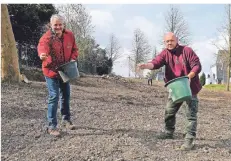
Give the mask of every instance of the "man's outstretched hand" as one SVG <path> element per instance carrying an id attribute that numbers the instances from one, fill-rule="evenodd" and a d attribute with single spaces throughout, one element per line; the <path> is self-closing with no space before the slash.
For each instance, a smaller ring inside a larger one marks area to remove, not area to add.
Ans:
<path id="1" fill-rule="evenodd" d="M 48 55 L 46 53 L 42 53 L 40 54 L 40 58 L 43 62 L 43 60 L 47 59 Z"/>
<path id="2" fill-rule="evenodd" d="M 151 63 L 144 63 L 142 64 L 138 64 L 137 67 L 139 70 L 142 69 L 153 69 L 154 67 L 155 66 Z"/>

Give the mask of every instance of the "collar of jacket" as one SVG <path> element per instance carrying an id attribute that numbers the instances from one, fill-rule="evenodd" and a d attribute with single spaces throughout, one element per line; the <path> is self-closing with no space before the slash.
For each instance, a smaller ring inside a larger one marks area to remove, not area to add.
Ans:
<path id="1" fill-rule="evenodd" d="M 179 48 L 179 44 L 177 44 L 175 48 L 170 50 L 168 49 L 167 49 L 170 53 L 175 54 L 176 54 L 177 49 Z"/>

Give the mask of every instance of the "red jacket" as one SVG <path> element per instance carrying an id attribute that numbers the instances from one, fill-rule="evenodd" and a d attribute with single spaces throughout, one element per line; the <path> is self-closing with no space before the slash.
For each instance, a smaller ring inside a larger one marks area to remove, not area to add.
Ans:
<path id="1" fill-rule="evenodd" d="M 201 69 L 201 64 L 199 58 L 190 47 L 182 46 L 179 45 L 175 50 L 176 51 L 170 51 L 166 49 L 161 52 L 158 56 L 150 62 L 154 65 L 154 69 L 157 69 L 165 65 L 165 82 L 167 82 L 175 78 L 188 75 L 190 72 L 194 72 L 196 74 L 194 78 L 191 79 L 191 85 L 190 83 L 191 90 L 193 95 L 195 95 L 200 91 L 202 87 L 200 83 L 198 74 L 200 73 Z"/>
<path id="2" fill-rule="evenodd" d="M 54 78 L 58 76 L 58 74 L 56 69 L 61 65 L 70 61 L 71 59 L 76 60 L 78 56 L 78 49 L 76 45 L 74 36 L 72 32 L 68 30 L 65 30 L 61 39 L 56 36 L 49 30 L 40 38 L 39 43 L 37 48 L 38 50 L 38 55 L 39 57 L 41 53 L 46 53 L 48 56 L 48 58 L 42 61 L 42 70 L 44 75 L 51 78 Z"/>

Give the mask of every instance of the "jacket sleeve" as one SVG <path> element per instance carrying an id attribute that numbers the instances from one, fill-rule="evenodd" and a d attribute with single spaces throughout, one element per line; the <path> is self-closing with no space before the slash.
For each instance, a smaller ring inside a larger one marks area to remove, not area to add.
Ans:
<path id="1" fill-rule="evenodd" d="M 37 47 L 38 51 L 38 56 L 42 55 L 40 54 L 43 53 L 49 54 L 50 53 L 49 40 L 46 36 L 47 35 L 43 35 L 40 39 Z"/>
<path id="2" fill-rule="evenodd" d="M 154 67 L 153 70 L 155 69 L 159 69 L 160 68 L 166 64 L 166 53 L 167 52 L 163 51 L 153 59 L 150 63 L 152 63 Z"/>
<path id="3" fill-rule="evenodd" d="M 78 56 L 78 47 L 77 47 L 74 35 L 73 36 L 73 43 L 72 50 L 71 59 L 76 60 Z"/>
<path id="4" fill-rule="evenodd" d="M 49 42 L 50 41 L 49 37 L 45 36 L 47 35 L 45 33 L 40 39 L 37 47 L 38 53 L 39 58 L 41 54 L 44 53 L 48 55 L 48 58 L 47 59 L 42 62 L 44 62 L 44 66 L 47 66 L 52 63 L 52 59 L 50 55 L 50 51 Z"/>
<path id="5" fill-rule="evenodd" d="M 201 67 L 202 69 L 199 57 L 195 54 L 195 53 L 192 49 L 189 51 L 189 55 L 188 59 L 191 70 L 191 72 L 194 72 L 197 76 L 201 71 Z"/>

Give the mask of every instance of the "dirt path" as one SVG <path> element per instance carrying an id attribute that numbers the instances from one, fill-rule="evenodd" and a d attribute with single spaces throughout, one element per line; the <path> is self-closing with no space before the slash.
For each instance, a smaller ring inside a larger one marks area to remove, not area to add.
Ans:
<path id="1" fill-rule="evenodd" d="M 36 160 L 40 161 L 45 160 L 71 160 L 75 161 L 79 160 L 98 161 L 127 161 L 142 160 L 147 161 L 178 160 L 183 161 L 204 160 L 231 160 L 231 93 L 221 92 L 213 92 L 203 89 L 199 97 L 200 100 L 198 120 L 198 132 L 195 149 L 188 152 L 183 152 L 175 150 L 183 143 L 183 138 L 182 134 L 185 120 L 183 108 L 177 113 L 177 120 L 176 131 L 174 140 L 159 140 L 155 137 L 162 130 L 164 126 L 163 122 L 164 110 L 167 94 L 162 84 L 155 82 L 152 87 L 141 83 L 128 83 L 119 81 L 96 78 L 82 78 L 76 83 L 72 83 L 71 92 L 72 97 L 71 102 L 71 109 L 73 121 L 78 127 L 76 131 L 71 131 L 64 129 L 62 138 L 53 138 L 44 133 L 44 127 L 46 123 L 46 100 L 47 92 L 45 83 L 41 82 L 32 82 L 30 85 L 26 84 L 14 85 L 2 84 L 2 88 L 1 92 L 2 96 L 1 109 L 2 120 L 1 129 L 2 155 L 1 160 L 12 160 L 29 161 Z"/>

